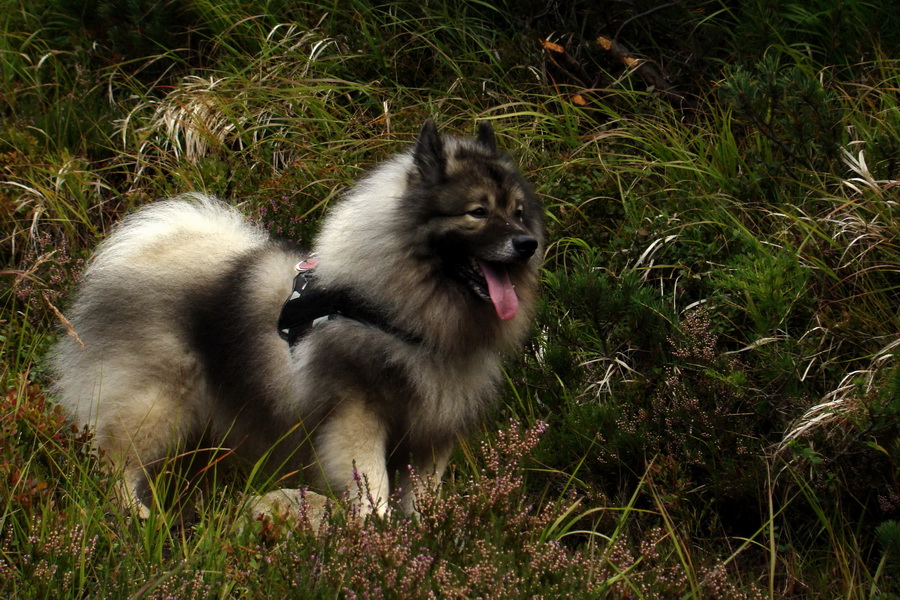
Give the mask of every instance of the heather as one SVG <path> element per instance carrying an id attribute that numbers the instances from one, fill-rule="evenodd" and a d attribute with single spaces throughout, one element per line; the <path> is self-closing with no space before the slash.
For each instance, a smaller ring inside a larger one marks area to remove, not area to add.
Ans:
<path id="1" fill-rule="evenodd" d="M 900 489 L 897 482 L 900 370 L 898 199 L 900 172 L 900 16 L 887 2 L 550 2 L 343 3 L 12 0 L 0 20 L 0 216 L 0 596 L 7 598 L 329 597 L 354 598 L 892 598 L 900 593 Z M 158 506 L 147 522 L 113 511 L 106 500 L 113 479 L 91 449 L 89 433 L 72 429 L 53 401 L 44 358 L 54 338 L 67 332 L 67 299 L 92 248 L 126 212 L 162 196 L 197 190 L 230 199 L 276 234 L 303 245 L 315 233 L 320 216 L 367 167 L 410 142 L 427 115 L 455 134 L 473 134 L 477 120 L 489 120 L 544 200 L 550 236 L 539 313 L 528 346 L 507 367 L 499 401 L 474 436 L 460 444 L 440 493 L 423 484 L 418 517 L 358 520 L 338 499 L 320 532 L 303 516 L 244 524 L 244 498 L 280 487 L 251 469 L 190 470 L 174 462 L 157 477 Z"/>

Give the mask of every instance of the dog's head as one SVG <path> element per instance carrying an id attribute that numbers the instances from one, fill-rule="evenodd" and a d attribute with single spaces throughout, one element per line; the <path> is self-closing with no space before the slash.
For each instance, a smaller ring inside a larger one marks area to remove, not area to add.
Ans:
<path id="1" fill-rule="evenodd" d="M 489 123 L 479 123 L 477 139 L 441 138 L 433 121 L 429 119 L 423 125 L 413 152 L 413 168 L 406 205 L 428 237 L 428 247 L 439 260 L 449 279 L 483 301 L 492 303 L 499 320 L 510 320 L 517 315 L 519 304 L 516 286 L 533 285 L 543 246 L 544 231 L 541 206 L 531 189 L 507 155 L 498 150 L 494 132 Z"/>

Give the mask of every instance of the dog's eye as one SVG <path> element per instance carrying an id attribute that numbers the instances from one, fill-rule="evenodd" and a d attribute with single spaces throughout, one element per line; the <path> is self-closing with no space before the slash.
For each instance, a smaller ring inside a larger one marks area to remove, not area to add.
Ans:
<path id="1" fill-rule="evenodd" d="M 515 213 L 514 214 L 516 218 L 521 220 L 524 216 L 524 212 L 522 207 L 518 207 L 515 211 Z"/>
<path id="2" fill-rule="evenodd" d="M 479 219 L 486 218 L 488 214 L 487 210 L 483 207 L 478 207 L 473 209 L 467 212 L 467 215 L 474 217 Z"/>

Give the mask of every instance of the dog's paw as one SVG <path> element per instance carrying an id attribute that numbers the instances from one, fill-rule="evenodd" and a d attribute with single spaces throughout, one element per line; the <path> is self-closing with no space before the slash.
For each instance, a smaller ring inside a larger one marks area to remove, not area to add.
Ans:
<path id="1" fill-rule="evenodd" d="M 329 512 L 331 505 L 331 501 L 323 495 L 303 489 L 284 488 L 259 496 L 250 497 L 245 508 L 247 515 L 253 520 L 263 520 L 267 518 L 273 521 L 292 522 L 306 522 L 314 532 L 318 532 Z"/>

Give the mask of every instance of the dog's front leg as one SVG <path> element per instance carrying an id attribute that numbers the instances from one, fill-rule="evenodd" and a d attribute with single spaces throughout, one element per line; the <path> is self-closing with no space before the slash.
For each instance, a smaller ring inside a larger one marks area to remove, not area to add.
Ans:
<path id="1" fill-rule="evenodd" d="M 116 502 L 120 509 L 131 511 L 133 515 L 141 519 L 148 519 L 151 515 L 149 507 L 141 500 L 138 490 L 147 480 L 147 474 L 142 466 L 126 468 L 122 474 L 122 479 L 116 483 L 113 491 Z"/>
<path id="2" fill-rule="evenodd" d="M 387 428 L 380 415 L 362 398 L 350 398 L 338 404 L 331 415 L 320 425 L 315 445 L 323 486 L 337 493 L 349 490 L 351 498 L 358 506 L 362 517 L 373 511 L 380 515 L 385 515 L 390 491 L 386 460 Z"/>
<path id="3" fill-rule="evenodd" d="M 440 446 L 433 446 L 414 455 L 410 467 L 420 478 L 418 485 L 427 489 L 417 489 L 414 485 L 409 471 L 401 473 L 399 484 L 402 491 L 400 505 L 404 512 L 411 514 L 417 513 L 415 502 L 417 493 L 437 493 L 440 488 L 442 476 L 447 467 L 453 447 L 452 443 Z"/>

